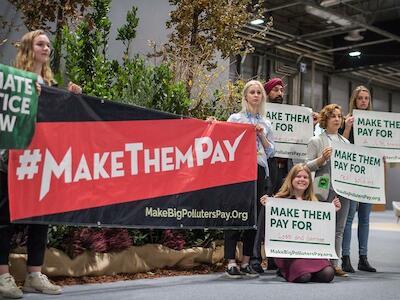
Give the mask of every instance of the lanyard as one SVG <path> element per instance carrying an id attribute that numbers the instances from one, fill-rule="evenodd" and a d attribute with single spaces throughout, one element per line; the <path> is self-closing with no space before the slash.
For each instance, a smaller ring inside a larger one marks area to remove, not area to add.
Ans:
<path id="1" fill-rule="evenodd" d="M 246 113 L 246 117 L 249 123 L 253 125 L 255 125 L 259 124 L 260 117 L 261 116 L 257 113 L 254 118 L 253 115 L 251 113 L 247 112 Z M 262 155 L 264 152 L 264 147 L 263 147 L 259 137 L 256 134 L 256 139 L 257 155 Z M 253 121 L 254 119 L 254 123 Z"/>
<path id="2" fill-rule="evenodd" d="M 345 141 L 341 135 L 337 133 L 336 135 L 338 136 L 339 140 L 340 140 L 345 143 Z M 324 132 L 329 140 L 332 141 L 333 141 L 331 137 L 330 137 L 326 131 L 324 131 Z"/>

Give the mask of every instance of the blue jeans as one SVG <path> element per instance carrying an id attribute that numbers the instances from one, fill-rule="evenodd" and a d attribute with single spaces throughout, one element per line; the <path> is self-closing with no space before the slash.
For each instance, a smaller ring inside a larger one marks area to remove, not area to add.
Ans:
<path id="1" fill-rule="evenodd" d="M 368 249 L 369 225 L 369 218 L 372 206 L 372 204 L 366 203 L 359 203 L 355 201 L 350 201 L 350 207 L 344 232 L 342 246 L 342 256 L 350 256 L 350 249 L 352 229 L 352 224 L 358 205 L 358 237 L 359 251 L 359 255 L 367 255 Z"/>

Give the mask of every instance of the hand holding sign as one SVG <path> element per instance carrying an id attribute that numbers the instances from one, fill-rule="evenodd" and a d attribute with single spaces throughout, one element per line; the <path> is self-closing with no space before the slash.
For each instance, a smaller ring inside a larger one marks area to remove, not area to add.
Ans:
<path id="1" fill-rule="evenodd" d="M 341 203 L 338 197 L 335 197 L 332 202 L 334 204 L 336 212 L 337 210 L 338 212 L 341 208 Z"/>
<path id="2" fill-rule="evenodd" d="M 332 142 L 333 150 L 333 154 L 331 160 L 331 167 L 332 185 L 336 193 L 351 200 L 367 203 L 380 204 L 385 204 L 384 173 L 384 169 L 383 154 L 378 150 L 361 147 L 349 144 L 339 143 Z"/>
<path id="3" fill-rule="evenodd" d="M 350 129 L 351 128 L 352 128 L 354 121 L 354 116 L 349 116 L 351 117 L 346 118 L 345 123 L 345 127 Z"/>

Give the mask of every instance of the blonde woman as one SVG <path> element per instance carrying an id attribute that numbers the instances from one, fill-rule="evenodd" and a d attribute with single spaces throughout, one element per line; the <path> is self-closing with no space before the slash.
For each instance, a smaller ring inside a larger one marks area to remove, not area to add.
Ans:
<path id="1" fill-rule="evenodd" d="M 369 264 L 367 257 L 368 249 L 369 227 L 369 217 L 371 212 L 372 204 L 368 203 L 363 203 L 354 201 L 350 201 L 350 206 L 346 224 L 343 236 L 342 251 L 342 269 L 347 272 L 354 273 L 355 271 L 351 264 L 350 257 L 350 249 L 352 229 L 352 225 L 356 210 L 358 215 L 358 234 L 359 258 L 358 269 L 363 271 L 372 272 L 376 272 L 376 269 Z M 364 86 L 357 86 L 354 90 L 351 96 L 349 106 L 349 113 L 345 118 L 344 125 L 339 130 L 340 133 L 352 143 L 354 143 L 353 126 L 354 121 L 353 112 L 354 109 L 363 110 L 372 110 L 371 105 L 371 98 L 370 91 Z"/>
<path id="2" fill-rule="evenodd" d="M 0 293 L 5 298 L 22 298 L 24 293 L 16 286 L 14 278 L 9 274 L 9 262 L 10 244 L 14 229 L 14 225 L 10 223 L 8 195 L 7 170 L 7 151 L 2 151 L 2 164 L 0 164 L 0 234 L 1 238 L 0 249 Z M 38 80 L 37 87 L 39 94 L 41 89 L 39 84 L 48 85 L 52 85 L 54 81 L 52 72 L 49 66 L 50 51 L 51 52 L 49 39 L 43 30 L 37 30 L 26 33 L 21 39 L 15 61 L 15 66 L 23 70 L 32 72 L 38 74 Z M 45 275 L 41 273 L 47 241 L 47 237 L 48 225 L 43 225 L 33 224 L 28 226 L 27 253 L 27 276 L 23 288 L 24 292 L 38 292 L 46 294 L 58 294 L 62 293 L 61 287 L 51 283 Z M 69 83 L 68 90 L 77 93 L 81 93 L 81 89 L 77 84 Z"/>
<path id="3" fill-rule="evenodd" d="M 302 283 L 313 281 L 326 283 L 332 281 L 334 276 L 334 271 L 328 259 L 301 259 L 275 258 L 275 262 L 279 269 L 280 274 L 289 282 Z M 291 198 L 295 200 L 306 201 L 318 201 L 313 191 L 313 187 L 311 183 L 311 173 L 308 167 L 302 164 L 296 164 L 289 172 L 281 188 L 275 196 L 277 198 Z M 336 210 L 339 210 L 341 206 L 339 199 L 335 197 L 332 202 L 335 206 Z M 267 203 L 268 199 L 267 195 L 264 195 L 259 201 L 264 205 Z"/>
<path id="4" fill-rule="evenodd" d="M 271 122 L 266 119 L 266 96 L 264 88 L 260 81 L 250 80 L 244 87 L 242 94 L 242 110 L 238 113 L 232 114 L 227 121 L 231 122 L 253 124 L 257 133 L 256 144 L 258 170 L 257 185 L 257 199 L 263 195 L 265 186 L 265 179 L 269 173 L 267 160 L 275 153 Z M 231 278 L 240 278 L 244 276 L 249 277 L 257 277 L 259 274 L 250 267 L 249 262 L 253 252 L 253 248 L 256 230 L 244 230 L 242 235 L 243 245 L 243 255 L 240 268 L 235 259 L 236 244 L 240 237 L 240 231 L 234 230 L 227 230 L 224 232 L 225 248 L 224 256 L 228 261 L 228 266 L 226 271 L 226 275 Z M 257 215 L 259 213 L 261 206 L 258 200 L 257 203 Z"/>

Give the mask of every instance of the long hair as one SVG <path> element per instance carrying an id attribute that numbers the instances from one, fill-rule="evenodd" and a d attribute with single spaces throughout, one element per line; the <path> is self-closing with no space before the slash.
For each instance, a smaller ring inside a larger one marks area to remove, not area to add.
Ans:
<path id="1" fill-rule="evenodd" d="M 294 189 L 292 184 L 293 180 L 297 175 L 300 171 L 304 171 L 308 174 L 309 178 L 309 185 L 305 191 L 304 192 L 303 196 L 303 200 L 310 201 L 318 201 L 318 200 L 313 190 L 312 180 L 311 173 L 310 169 L 304 164 L 295 164 L 291 169 L 285 179 L 280 189 L 276 195 L 275 196 L 275 197 L 280 198 L 289 198 L 293 196 L 294 196 Z"/>
<path id="2" fill-rule="evenodd" d="M 261 82 L 256 80 L 249 80 L 245 85 L 242 92 L 242 100 L 241 104 L 242 108 L 241 112 L 247 112 L 248 110 L 248 104 L 246 98 L 247 93 L 249 88 L 254 85 L 258 86 L 261 91 L 261 104 L 258 112 L 261 116 L 265 117 L 266 115 L 266 97 L 267 99 L 266 93 L 263 86 Z"/>
<path id="3" fill-rule="evenodd" d="M 349 114 L 347 115 L 352 116 L 353 114 L 353 110 L 356 109 L 357 109 L 356 101 L 360 92 L 367 92 L 369 96 L 369 101 L 367 110 L 372 110 L 371 100 L 371 95 L 369 89 L 364 86 L 360 85 L 362 86 L 359 86 L 354 89 L 350 98 L 349 105 Z"/>
<path id="4" fill-rule="evenodd" d="M 33 49 L 33 40 L 37 37 L 41 35 L 45 35 L 45 32 L 42 30 L 36 30 L 27 33 L 23 36 L 18 46 L 18 50 L 15 61 L 15 67 L 26 71 L 34 72 L 34 68 L 35 60 Z M 48 62 L 44 64 L 43 63 L 40 75 L 43 79 L 47 85 L 52 85 L 51 84 L 54 79 L 53 74 L 51 70 Z"/>

